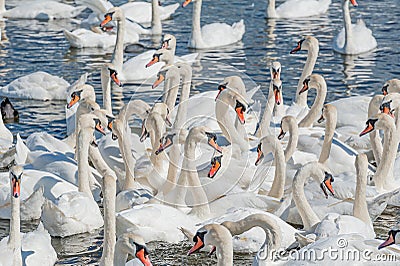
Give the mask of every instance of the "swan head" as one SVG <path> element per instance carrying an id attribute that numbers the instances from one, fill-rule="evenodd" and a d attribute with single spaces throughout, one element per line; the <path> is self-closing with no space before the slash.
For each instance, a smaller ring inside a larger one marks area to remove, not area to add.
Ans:
<path id="1" fill-rule="evenodd" d="M 165 103 L 155 103 L 153 107 L 149 112 L 147 118 L 143 119 L 142 122 L 142 131 L 140 137 L 140 141 L 143 142 L 146 138 L 150 136 L 150 129 L 162 135 L 164 131 L 163 129 L 165 124 L 167 124 L 171 128 L 172 124 L 169 118 L 169 109 Z"/>
<path id="2" fill-rule="evenodd" d="M 169 117 L 170 111 L 168 107 L 165 103 L 161 102 L 157 103 L 155 103 L 152 108 L 149 112 L 150 113 L 157 113 L 161 115 L 161 117 L 163 117 L 167 125 L 170 127 L 172 126 L 172 124 Z"/>
<path id="3" fill-rule="evenodd" d="M 107 63 L 103 65 L 102 70 L 102 75 L 104 72 L 104 75 L 108 74 L 108 75 L 114 83 L 120 87 L 124 86 L 123 85 L 121 81 L 120 81 L 118 77 L 118 73 L 116 67 L 111 63 Z"/>
<path id="4" fill-rule="evenodd" d="M 332 184 L 334 182 L 334 178 L 332 174 L 327 171 L 324 171 L 324 179 L 322 183 L 320 185 L 321 188 L 326 197 L 327 198 L 328 198 L 328 194 L 327 189 L 334 197 L 334 190 Z"/>
<path id="5" fill-rule="evenodd" d="M 153 83 L 152 88 L 153 89 L 157 88 L 162 82 L 164 82 L 166 74 L 166 70 L 162 70 L 157 73 L 157 78 L 155 82 Z"/>
<path id="6" fill-rule="evenodd" d="M 306 36 L 306 37 L 297 42 L 297 46 L 292 50 L 291 49 L 290 54 L 294 54 L 301 50 L 309 50 L 313 48 L 315 48 L 319 46 L 319 42 L 318 41 L 315 37 L 311 36 Z"/>
<path id="7" fill-rule="evenodd" d="M 388 238 L 382 243 L 378 246 L 378 249 L 381 249 L 388 246 L 398 243 L 400 243 L 400 230 L 398 229 L 393 229 L 388 232 Z"/>
<path id="8" fill-rule="evenodd" d="M 281 130 L 279 135 L 278 136 L 278 140 L 282 140 L 288 131 L 290 131 L 291 127 L 296 126 L 297 126 L 297 122 L 295 118 L 292 116 L 284 116 L 281 121 L 280 128 Z"/>
<path id="9" fill-rule="evenodd" d="M 210 245 L 214 247 L 219 248 L 223 246 L 229 246 L 225 248 L 231 250 L 232 250 L 232 236 L 228 229 L 222 225 L 216 224 L 208 224 L 199 229 L 196 233 L 193 238 L 194 246 L 189 250 L 188 255 L 200 250 L 204 247 Z"/>
<path id="10" fill-rule="evenodd" d="M 320 123 L 324 122 L 327 118 L 328 119 L 332 120 L 333 116 L 335 116 L 337 114 L 337 110 L 335 106 L 330 104 L 325 104 L 322 109 L 321 117 L 319 118 L 317 122 Z"/>
<path id="11" fill-rule="evenodd" d="M 145 266 L 151 266 L 152 264 L 149 257 L 149 253 L 144 241 L 142 237 L 137 235 L 133 233 L 128 232 L 118 237 L 117 244 L 116 244 L 124 253 L 133 255 L 134 256 L 140 260 Z"/>
<path id="12" fill-rule="evenodd" d="M 257 158 L 255 164 L 257 166 L 261 163 L 264 157 L 264 154 L 268 154 L 270 151 L 274 151 L 276 146 L 276 145 L 280 145 L 278 141 L 276 140 L 275 136 L 271 135 L 264 136 L 266 137 L 261 138 L 260 142 L 257 147 Z"/>
<path id="13" fill-rule="evenodd" d="M 117 7 L 112 7 L 114 8 L 109 9 L 105 15 L 104 14 L 104 19 L 100 24 L 100 28 L 102 28 L 108 23 L 111 21 L 115 21 L 124 20 L 124 14 L 121 8 Z"/>
<path id="14" fill-rule="evenodd" d="M 373 117 L 368 119 L 366 123 L 366 127 L 359 135 L 360 137 L 369 133 L 376 129 L 380 129 L 383 130 L 388 129 L 392 129 L 392 131 L 395 127 L 395 123 L 394 120 L 391 116 L 384 113 L 380 113 Z"/>
<path id="15" fill-rule="evenodd" d="M 275 98 L 275 104 L 280 105 L 282 102 L 282 83 L 280 79 L 273 79 L 272 83 L 273 91 Z"/>
<path id="16" fill-rule="evenodd" d="M 21 181 L 23 173 L 23 167 L 21 166 L 15 165 L 11 167 L 10 170 L 9 174 L 12 188 L 12 195 L 14 198 L 18 198 L 20 197 L 20 193 Z"/>
<path id="17" fill-rule="evenodd" d="M 356 0 L 350 0 L 350 1 L 353 6 L 356 7 L 358 6 L 358 4 Z M 345 0 L 344 2 L 349 1 L 349 0 Z"/>
<path id="18" fill-rule="evenodd" d="M 183 8 L 190 4 L 191 2 L 195 2 L 197 0 L 185 0 L 182 4 L 182 6 Z"/>
<path id="19" fill-rule="evenodd" d="M 150 62 L 146 64 L 145 68 L 146 67 L 147 68 L 159 62 L 163 62 L 167 64 L 168 65 L 172 64 L 174 60 L 174 57 L 170 51 L 166 49 L 159 49 L 154 53 L 152 58 Z"/>
<path id="20" fill-rule="evenodd" d="M 194 127 L 190 129 L 187 137 L 187 141 L 192 141 L 196 143 L 202 142 L 203 141 L 207 141 L 208 145 L 212 147 L 212 148 L 220 153 L 222 153 L 222 149 L 217 143 L 217 135 L 211 131 L 211 129 L 205 126 L 197 126 L 199 127 Z"/>
<path id="21" fill-rule="evenodd" d="M 302 88 L 299 92 L 299 94 L 301 94 L 305 92 L 311 88 L 319 88 L 323 82 L 324 84 L 325 82 L 325 81 L 323 77 L 321 75 L 317 74 L 313 74 L 304 79 Z"/>
<path id="22" fill-rule="evenodd" d="M 170 133 L 164 136 L 160 139 L 160 145 L 158 149 L 156 150 L 155 154 L 157 155 L 159 154 L 170 147 L 174 144 L 174 139 L 176 135 L 176 133 Z"/>
<path id="23" fill-rule="evenodd" d="M 381 112 L 389 115 L 394 118 L 394 108 L 392 107 L 393 103 L 393 100 L 386 96 L 383 100 L 379 108 Z"/>
<path id="24" fill-rule="evenodd" d="M 383 95 L 386 95 L 392 92 L 400 92 L 400 80 L 398 79 L 393 79 L 386 81 L 382 88 L 382 91 Z"/>
<path id="25" fill-rule="evenodd" d="M 176 39 L 174 35 L 170 34 L 165 34 L 163 38 L 162 47 L 162 49 L 165 49 L 170 50 L 175 48 L 176 46 Z"/>
<path id="26" fill-rule="evenodd" d="M 67 105 L 68 110 L 69 109 L 77 103 L 82 100 L 87 99 L 94 101 L 95 101 L 95 91 L 93 86 L 86 84 L 78 86 L 77 87 L 73 92 L 72 90 L 71 96 L 70 94 L 71 99 Z"/>
<path id="27" fill-rule="evenodd" d="M 272 81 L 274 79 L 280 79 L 281 67 L 281 63 L 277 61 L 275 61 L 271 63 L 270 70 L 271 77 Z"/>
<path id="28" fill-rule="evenodd" d="M 104 127 L 102 126 L 102 122 L 100 118 L 94 113 L 90 113 L 86 114 L 82 114 L 80 117 L 79 122 L 81 130 L 87 129 L 95 130 L 96 130 L 104 135 L 106 134 L 105 131 Z M 100 111 L 98 110 L 94 111 L 98 114 L 100 114 L 100 113 L 96 111 Z"/>

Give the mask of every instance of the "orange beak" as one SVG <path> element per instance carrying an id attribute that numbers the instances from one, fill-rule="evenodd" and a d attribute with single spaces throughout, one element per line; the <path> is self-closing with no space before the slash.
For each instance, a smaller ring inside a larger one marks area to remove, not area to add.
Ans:
<path id="1" fill-rule="evenodd" d="M 217 173 L 219 170 L 221 166 L 221 160 L 222 156 L 218 156 L 220 157 L 214 157 L 211 162 L 211 166 L 212 165 L 209 171 L 208 176 L 209 178 L 213 178 Z"/>
<path id="2" fill-rule="evenodd" d="M 113 123 L 113 121 L 111 121 L 107 124 L 109 125 L 107 126 L 110 131 L 112 131 Z"/>
<path id="3" fill-rule="evenodd" d="M 182 7 L 186 7 L 192 0 L 186 0 L 182 3 Z"/>
<path id="4" fill-rule="evenodd" d="M 101 134 L 106 135 L 106 133 L 104 129 L 101 125 L 100 123 L 97 123 L 95 127 L 95 129 L 101 133 Z"/>
<path id="5" fill-rule="evenodd" d="M 146 63 L 146 68 L 150 67 L 150 66 L 154 65 L 154 64 L 159 62 L 159 58 L 156 56 L 154 56 L 151 61 L 147 64 Z"/>
<path id="6" fill-rule="evenodd" d="M 158 149 L 156 150 L 155 154 L 157 155 L 164 151 L 164 150 L 169 147 L 174 143 L 170 140 L 172 139 L 166 138 L 166 141 L 163 143 L 160 142 L 160 145 Z"/>
<path id="7" fill-rule="evenodd" d="M 325 180 L 324 183 L 325 185 L 332 194 L 333 195 L 334 195 L 334 191 L 332 185 L 330 177 L 329 179 Z"/>
<path id="8" fill-rule="evenodd" d="M 237 114 L 237 116 L 241 124 L 245 124 L 245 119 L 244 115 L 243 108 L 242 106 L 239 106 L 235 108 L 235 110 Z"/>
<path id="9" fill-rule="evenodd" d="M 304 81 L 302 89 L 299 91 L 299 95 L 308 90 L 309 88 L 308 84 L 309 83 L 305 82 Z"/>
<path id="10" fill-rule="evenodd" d="M 159 86 L 165 79 L 164 75 L 160 74 L 158 77 L 158 78 L 154 83 L 152 86 L 152 90 L 153 89 Z"/>
<path id="11" fill-rule="evenodd" d="M 214 139 L 210 139 L 208 143 L 209 143 L 209 145 L 219 152 L 222 153 L 222 150 L 220 146 L 216 143 Z"/>
<path id="12" fill-rule="evenodd" d="M 350 0 L 353 6 L 356 7 L 358 6 L 358 2 L 357 4 L 356 0 Z"/>
<path id="13" fill-rule="evenodd" d="M 67 107 L 69 109 L 74 105 L 80 100 L 80 97 L 78 95 L 74 94 L 72 97 L 72 98 L 68 104 Z"/>
<path id="14" fill-rule="evenodd" d="M 256 160 L 255 164 L 257 167 L 262 160 L 264 156 L 264 155 L 261 149 L 261 143 L 260 143 L 257 148 L 257 154 L 258 152 L 257 160 Z"/>
<path id="15" fill-rule="evenodd" d="M 382 113 L 388 114 L 389 115 L 393 118 L 394 118 L 394 114 L 391 112 L 389 107 L 385 106 L 382 108 Z"/>
<path id="16" fill-rule="evenodd" d="M 104 25 L 105 25 L 111 21 L 112 19 L 111 15 L 107 14 L 105 15 L 105 19 L 101 22 L 100 27 L 104 27 Z"/>
<path id="17" fill-rule="evenodd" d="M 299 51 L 301 50 L 301 43 L 299 42 L 297 46 L 292 50 L 291 49 L 290 54 L 294 54 Z"/>
<path id="18" fill-rule="evenodd" d="M 367 127 L 359 134 L 360 137 L 374 130 L 374 128 L 371 123 L 368 123 Z"/>
<path id="19" fill-rule="evenodd" d="M 279 105 L 282 103 L 282 94 L 280 90 L 274 90 L 275 100 L 276 104 Z"/>
<path id="20" fill-rule="evenodd" d="M 197 237 L 197 241 L 194 246 L 190 249 L 187 255 L 189 255 L 195 252 L 200 249 L 204 246 L 204 244 L 200 237 L 198 235 Z"/>
<path id="21" fill-rule="evenodd" d="M 122 87 L 122 83 L 117 77 L 117 75 L 115 71 L 111 76 L 111 78 L 115 83 L 116 84 L 120 87 Z"/>
<path id="22" fill-rule="evenodd" d="M 280 134 L 278 136 L 278 140 L 282 140 L 284 137 L 286 133 L 287 132 L 284 132 L 281 128 Z"/>
<path id="23" fill-rule="evenodd" d="M 383 243 L 378 246 L 378 249 L 382 249 L 382 248 L 386 247 L 395 243 L 395 240 L 392 234 L 389 234 L 389 236 Z"/>
<path id="24" fill-rule="evenodd" d="M 20 181 L 14 178 L 12 179 L 13 185 L 13 193 L 12 195 L 16 198 L 18 198 L 20 195 Z"/>
<path id="25" fill-rule="evenodd" d="M 140 250 L 136 253 L 136 257 L 146 266 L 152 266 L 152 263 L 151 263 L 148 255 L 145 256 L 145 251 L 146 250 L 142 249 Z"/>

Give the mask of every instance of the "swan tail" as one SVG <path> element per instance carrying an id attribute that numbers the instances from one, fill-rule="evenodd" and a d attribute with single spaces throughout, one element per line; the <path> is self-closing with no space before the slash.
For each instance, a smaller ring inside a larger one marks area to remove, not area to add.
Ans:
<path id="1" fill-rule="evenodd" d="M 44 194 L 44 190 L 43 185 L 36 190 L 22 203 L 20 208 L 21 214 L 21 219 L 24 220 L 33 220 L 40 219 L 41 215 L 42 206 L 43 206 L 45 199 Z"/>
<path id="2" fill-rule="evenodd" d="M 162 12 L 168 16 L 164 16 L 163 19 L 167 19 L 171 17 L 172 17 L 173 13 L 178 9 L 180 5 L 179 3 L 174 3 L 176 4 L 173 4 L 162 7 Z"/>
<path id="3" fill-rule="evenodd" d="M 28 155 L 30 151 L 28 147 L 25 144 L 18 133 L 17 132 L 16 150 L 15 157 L 14 157 L 16 165 L 21 165 L 27 163 L 27 161 Z"/>
<path id="4" fill-rule="evenodd" d="M 70 47 L 77 48 L 83 48 L 83 45 L 80 38 L 71 32 L 65 29 L 64 28 L 63 33 L 65 37 L 68 41 L 70 45 Z"/>
<path id="5" fill-rule="evenodd" d="M 240 40 L 241 39 L 245 32 L 245 26 L 243 18 L 241 21 L 240 19 L 240 21 L 233 24 L 232 27 L 236 33 L 239 38 L 240 36 Z"/>
<path id="6" fill-rule="evenodd" d="M 102 0 L 75 0 L 75 2 L 77 5 L 81 5 L 87 7 L 97 14 L 102 14 L 106 13 L 108 9 L 112 8 L 113 6 L 110 2 Z"/>

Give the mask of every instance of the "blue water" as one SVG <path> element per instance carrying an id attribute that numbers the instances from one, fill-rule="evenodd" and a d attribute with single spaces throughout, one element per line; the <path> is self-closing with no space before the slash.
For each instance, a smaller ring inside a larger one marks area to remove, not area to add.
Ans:
<path id="1" fill-rule="evenodd" d="M 266 1 L 222 0 L 215 1 L 203 0 L 202 24 L 214 22 L 225 22 L 231 24 L 243 18 L 246 26 L 246 32 L 242 42 L 229 47 L 200 52 L 201 60 L 195 67 L 192 93 L 215 89 L 215 83 L 221 81 L 228 67 L 230 71 L 235 68 L 249 76 L 253 81 L 261 86 L 262 92 L 267 93 L 269 78 L 269 65 L 271 61 L 280 60 L 283 68 L 282 77 L 285 101 L 291 101 L 306 58 L 305 51 L 292 56 L 288 53 L 304 35 L 312 35 L 318 38 L 320 43 L 320 52 L 314 72 L 324 75 L 328 86 L 327 102 L 344 97 L 377 93 L 387 79 L 398 77 L 400 72 L 400 48 L 398 44 L 400 33 L 398 0 L 377 1 L 373 0 L 359 0 L 359 8 L 351 8 L 353 21 L 361 17 L 373 33 L 378 43 L 378 48 L 368 53 L 357 56 L 344 56 L 332 51 L 332 38 L 342 29 L 341 1 L 333 1 L 327 14 L 315 17 L 295 20 L 287 19 L 265 19 Z M 111 58 L 112 48 L 105 51 L 100 49 L 70 49 L 62 33 L 62 29 L 72 30 L 79 27 L 75 20 L 63 20 L 46 22 L 31 20 L 9 20 L 0 22 L 1 30 L 9 38 L 0 45 L 0 87 L 19 77 L 37 71 L 44 71 L 72 82 L 85 72 L 90 72 L 89 82 L 100 92 L 99 66 Z M 12 101 L 20 113 L 19 123 L 7 125 L 14 134 L 20 133 L 23 138 L 34 132 L 45 131 L 59 138 L 65 137 L 66 131 L 64 107 L 67 102 L 59 101 L 44 101 L 12 99 Z M 163 23 L 163 31 L 174 34 L 178 41 L 177 54 L 181 55 L 191 52 L 186 45 L 190 35 L 192 7 L 179 8 L 172 19 Z M 80 236 L 64 240 L 57 244 L 60 255 L 70 254 L 73 246 L 85 249 L 89 246 L 96 247 L 101 241 L 101 236 L 95 234 L 87 236 Z M 96 252 L 89 256 L 66 256 L 60 264 L 82 264 L 95 263 L 100 253 Z M 116 105 L 116 109 L 129 100 L 138 85 L 126 85 L 123 90 L 123 96 L 113 95 Z M 159 96 L 160 91 L 139 91 L 134 95 L 151 103 Z M 139 48 L 134 48 L 125 54 L 125 60 L 143 51 Z M 149 47 L 152 42 L 144 36 L 140 41 Z M 7 8 L 19 1 L 7 1 Z M 110 1 L 116 6 L 126 1 Z M 85 11 L 78 19 L 86 17 L 89 12 Z M 180 264 L 183 260 L 174 260 L 171 264 Z M 170 4 L 176 1 L 166 0 L 162 4 Z M 170 246 L 166 245 L 162 252 L 167 252 Z M 101 104 L 101 93 L 97 98 Z M 89 244 L 83 244 L 87 240 Z"/>

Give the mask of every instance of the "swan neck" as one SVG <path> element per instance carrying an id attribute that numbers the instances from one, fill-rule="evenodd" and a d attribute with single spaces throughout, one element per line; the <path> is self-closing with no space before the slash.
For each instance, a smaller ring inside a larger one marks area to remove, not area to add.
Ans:
<path id="1" fill-rule="evenodd" d="M 114 263 L 109 265 L 120 266 L 125 266 L 126 262 L 128 258 L 128 254 L 127 253 L 123 251 L 123 249 L 119 243 L 118 240 L 115 247 Z"/>
<path id="2" fill-rule="evenodd" d="M 301 120 L 298 126 L 301 127 L 311 127 L 316 119 L 317 119 L 320 113 L 325 101 L 327 90 L 326 82 L 325 81 L 321 81 L 317 87 L 316 85 L 317 94 L 313 104 L 307 115 Z"/>
<path id="3" fill-rule="evenodd" d="M 120 19 L 120 20 L 117 21 L 117 25 L 118 29 L 117 32 L 116 45 L 115 45 L 112 59 L 112 63 L 117 69 L 119 73 L 122 73 L 123 60 L 124 46 L 125 25 L 125 17 L 123 14 Z"/>
<path id="4" fill-rule="evenodd" d="M 111 80 L 107 72 L 107 68 L 103 67 L 101 70 L 101 80 L 103 99 L 103 106 L 106 111 L 111 114 L 112 112 L 111 90 Z"/>
<path id="5" fill-rule="evenodd" d="M 343 0 L 343 5 L 342 7 L 344 20 L 345 36 L 344 51 L 347 51 L 349 46 L 352 44 L 352 39 L 353 33 L 352 35 L 351 19 L 349 6 L 349 2 L 350 1 L 346 0 L 344 2 Z"/>
<path id="6" fill-rule="evenodd" d="M 103 195 L 104 217 L 104 232 L 103 251 L 100 265 L 104 266 L 108 265 L 112 265 L 114 258 L 114 253 L 116 241 L 116 226 L 115 209 L 116 181 L 113 176 L 108 175 L 103 177 Z"/>
<path id="7" fill-rule="evenodd" d="M 293 197 L 294 201 L 302 220 L 304 226 L 304 230 L 307 230 L 320 221 L 318 217 L 311 207 L 305 195 L 304 188 L 305 182 L 307 178 L 311 175 L 311 171 L 310 167 L 315 167 L 314 163 L 305 166 L 297 172 L 293 180 L 292 186 L 293 188 Z"/>
<path id="8" fill-rule="evenodd" d="M 201 16 L 202 0 L 198 0 L 193 3 L 193 8 L 192 27 L 191 40 L 196 44 L 191 46 L 199 45 L 202 46 L 204 45 L 204 42 L 202 38 L 201 29 Z"/>
<path id="9" fill-rule="evenodd" d="M 279 16 L 277 16 L 275 0 L 268 0 L 267 13 L 267 17 L 270 18 L 276 18 Z"/>
<path id="10" fill-rule="evenodd" d="M 267 135 L 271 134 L 270 129 L 270 123 L 272 116 L 274 105 L 275 103 L 274 96 L 272 87 L 273 85 L 271 80 L 270 84 L 268 97 L 263 116 L 260 122 L 259 127 L 257 134 L 258 137 L 261 138 Z"/>
<path id="11" fill-rule="evenodd" d="M 383 148 L 381 138 L 378 130 L 375 130 L 369 133 L 369 134 L 371 146 L 377 167 L 380 164 L 383 151 Z M 375 95 L 371 100 L 369 104 L 368 111 L 368 117 L 372 117 L 376 115 L 376 114 L 380 112 L 379 107 L 384 97 L 383 95 Z"/>
<path id="12" fill-rule="evenodd" d="M 88 161 L 89 159 L 89 147 L 90 145 L 89 140 L 92 132 L 90 132 L 84 128 L 81 128 L 78 134 L 78 144 L 77 148 L 78 158 L 78 191 L 85 193 L 88 196 L 93 199 L 93 195 L 92 195 L 89 183 L 89 175 L 90 169 Z"/>
<path id="13" fill-rule="evenodd" d="M 123 190 L 128 190 L 133 189 L 137 186 L 135 186 L 135 181 L 133 168 L 135 165 L 135 160 L 133 157 L 131 150 L 131 143 L 128 130 L 129 126 L 126 123 L 126 121 L 122 121 L 122 126 L 121 130 L 116 130 L 115 132 L 118 138 L 118 142 L 121 152 L 122 157 L 123 159 L 125 171 L 125 178 L 123 188 Z"/>
<path id="14" fill-rule="evenodd" d="M 175 129 L 180 129 L 185 121 L 186 121 L 187 113 L 187 101 L 189 98 L 190 93 L 191 89 L 192 73 L 191 67 L 189 65 L 190 69 L 189 71 L 182 75 L 182 83 L 180 99 L 179 105 L 177 111 L 177 115 L 176 115 L 173 127 Z"/>
<path id="15" fill-rule="evenodd" d="M 161 35 L 162 33 L 162 25 L 160 16 L 159 1 L 157 0 L 152 0 L 152 20 L 151 24 L 152 28 L 152 34 L 155 35 Z"/>
<path id="16" fill-rule="evenodd" d="M 275 174 L 273 183 L 270 190 L 268 194 L 268 196 L 274 197 L 278 199 L 282 199 L 284 192 L 285 181 L 286 175 L 286 168 L 285 157 L 283 149 L 281 145 L 278 141 L 275 141 L 275 145 L 273 145 L 274 152 L 275 170 Z"/>
<path id="17" fill-rule="evenodd" d="M 8 244 L 10 248 L 16 250 L 20 250 L 21 248 L 21 243 L 20 222 L 20 198 L 15 198 L 15 197 L 11 195 L 11 213 L 10 230 Z M 21 256 L 21 252 L 14 252 L 14 261 L 16 260 L 15 255 L 16 257 L 15 253 L 18 253 L 20 257 Z M 21 264 L 19 265 L 22 265 L 22 257 L 21 260 Z M 11 190 L 12 192 L 12 187 Z"/>
<path id="18" fill-rule="evenodd" d="M 289 124 L 289 134 L 290 134 L 288 143 L 286 148 L 284 152 L 285 158 L 285 162 L 288 162 L 296 150 L 299 136 L 298 127 L 295 121 L 294 121 Z"/>
<path id="19" fill-rule="evenodd" d="M 328 160 L 330 153 L 332 145 L 334 134 L 337 122 L 337 118 L 336 114 L 329 114 L 326 119 L 325 132 L 324 140 L 319 158 L 319 163 L 324 163 Z"/>
<path id="20" fill-rule="evenodd" d="M 1 13 L 6 12 L 5 4 L 5 0 L 0 0 L 0 15 L 1 17 Z"/>
<path id="21" fill-rule="evenodd" d="M 366 199 L 366 195 L 367 173 L 367 167 L 362 169 L 360 165 L 356 165 L 356 171 L 357 179 L 355 197 L 355 201 L 353 207 L 353 216 L 361 220 L 365 223 L 369 225 L 371 225 L 371 220 L 369 215 L 367 203 Z"/>
<path id="22" fill-rule="evenodd" d="M 308 50 L 306 63 L 305 64 L 300 78 L 297 86 L 296 95 L 296 104 L 303 107 L 307 107 L 307 95 L 308 95 L 307 91 L 306 91 L 299 95 L 299 93 L 303 86 L 303 82 L 305 78 L 312 74 L 312 72 L 316 63 L 319 51 L 319 45 L 317 45 L 311 44 Z"/>
<path id="23" fill-rule="evenodd" d="M 176 67 L 172 66 L 167 73 L 167 76 L 164 89 L 164 97 L 165 97 L 164 101 L 170 110 L 173 110 L 176 101 L 179 88 L 180 80 L 180 76 L 178 71 Z"/>

